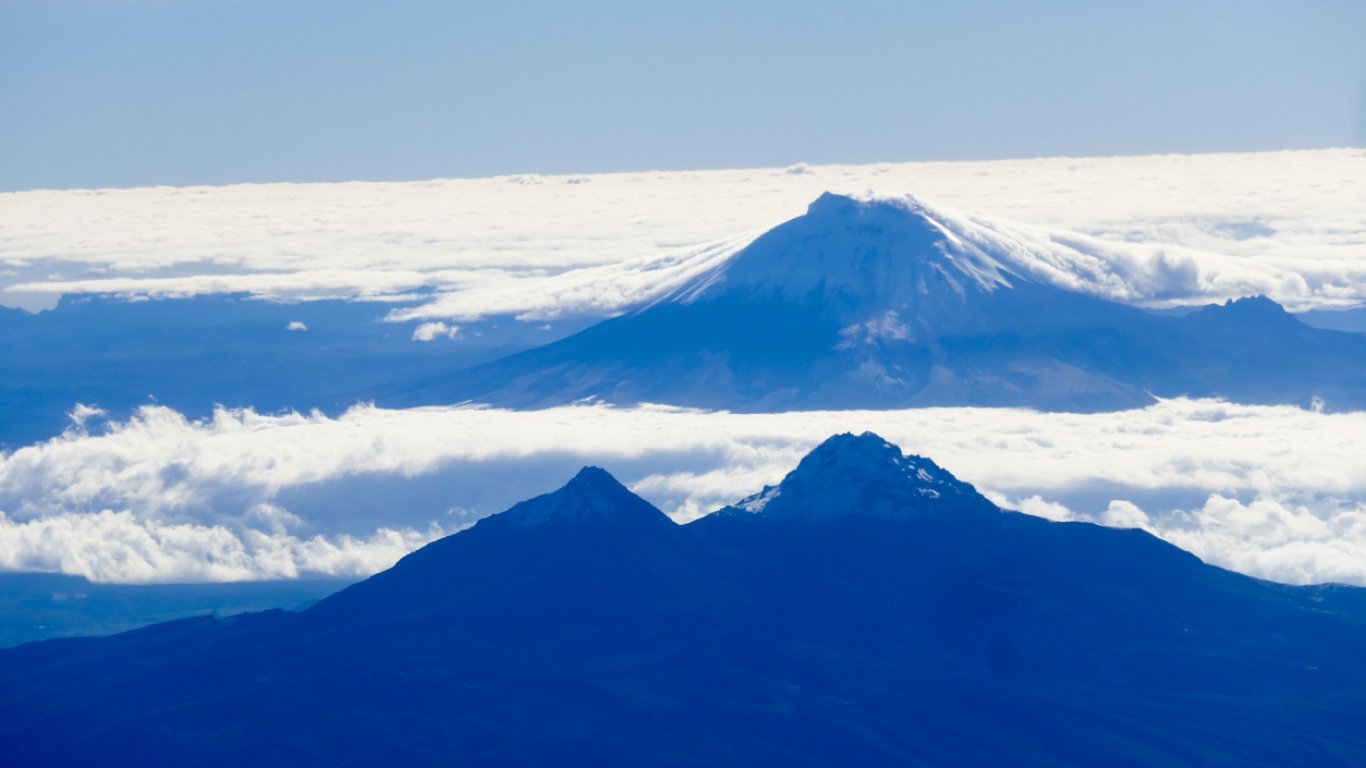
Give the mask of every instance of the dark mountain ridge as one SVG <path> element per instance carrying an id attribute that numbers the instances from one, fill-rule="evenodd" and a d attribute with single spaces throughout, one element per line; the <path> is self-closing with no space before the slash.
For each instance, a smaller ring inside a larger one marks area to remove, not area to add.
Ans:
<path id="1" fill-rule="evenodd" d="M 1140 531 L 1052 522 L 1000 510 L 945 470 L 869 434 L 836 436 L 815 450 L 777 486 L 714 515 L 681 527 L 598 469 L 587 468 L 570 483 L 415 552 L 390 569 L 296 614 L 282 612 L 176 622 L 103 639 L 45 642 L 0 652 L 0 753 L 22 765 L 256 765 L 505 764 L 532 765 L 1206 765 L 1349 766 L 1366 761 L 1366 615 L 1359 589 L 1281 586 L 1223 571 Z"/>

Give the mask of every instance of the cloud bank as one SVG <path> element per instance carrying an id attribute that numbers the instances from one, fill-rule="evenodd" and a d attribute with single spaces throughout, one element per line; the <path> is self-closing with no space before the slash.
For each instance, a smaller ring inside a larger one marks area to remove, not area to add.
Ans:
<path id="1" fill-rule="evenodd" d="M 1116 298 L 1157 304 L 1204 302 L 1261 292 L 1295 308 L 1346 306 L 1366 302 L 1366 169 L 1366 149 L 1243 154 L 832 166 L 722 171 L 507 177 L 403 183 L 279 184 L 115 190 L 36 191 L 0 195 L 0 301 L 38 303 L 72 292 L 180 296 L 211 292 L 246 292 L 275 297 L 381 299 L 418 294 L 429 303 L 396 319 L 459 321 L 491 314 L 513 314 L 535 319 L 573 313 L 609 314 L 659 295 L 722 260 L 755 234 L 799 214 L 822 192 L 913 194 L 937 204 L 969 212 L 981 221 L 1023 233 L 1042 247 L 1055 277 Z"/>
<path id="2" fill-rule="evenodd" d="M 267 415 L 229 409 L 197 422 L 164 407 L 148 406 L 124 423 L 84 408 L 66 435 L 0 457 L 0 567 L 71 572 L 102 581 L 229 580 L 319 574 L 350 576 L 375 572 L 426 541 L 563 483 L 582 464 L 600 464 L 679 521 L 690 520 L 778 481 L 809 449 L 834 432 L 874 430 L 911 452 L 927 455 L 1003 504 L 1032 514 L 1144 528 L 1215 563 L 1263 577 L 1299 583 L 1330 580 L 1366 584 L 1366 477 L 1359 471 L 1358 448 L 1366 434 L 1366 415 L 1173 399 L 1142 410 L 1103 414 L 1047 414 L 1011 409 L 949 408 L 895 411 L 734 414 L 652 406 L 624 408 L 588 404 L 529 412 L 458 406 L 393 411 L 360 405 L 335 418 L 316 413 Z"/>

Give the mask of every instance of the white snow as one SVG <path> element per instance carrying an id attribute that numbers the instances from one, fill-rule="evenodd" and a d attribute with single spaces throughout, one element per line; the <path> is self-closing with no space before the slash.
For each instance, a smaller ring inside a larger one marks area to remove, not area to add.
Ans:
<path id="1" fill-rule="evenodd" d="M 742 500 L 735 505 L 738 508 L 753 514 L 757 514 L 762 513 L 769 503 L 780 497 L 781 489 L 777 486 L 767 486 L 759 493 Z"/>
<path id="2" fill-rule="evenodd" d="M 843 195 L 824 194 L 811 204 L 802 218 L 766 234 L 736 254 L 714 273 L 697 279 L 706 286 L 684 287 L 683 296 L 698 297 L 737 292 L 776 292 L 788 299 L 800 298 L 819 288 L 829 295 L 858 297 L 866 309 L 905 301 L 924 288 L 926 280 L 944 279 L 955 293 L 965 291 L 960 279 L 985 292 L 1010 284 L 1006 276 L 1028 266 L 1002 263 L 993 253 L 1029 259 L 1027 247 L 1014 238 L 994 232 L 960 213 L 936 209 L 911 196 Z"/>

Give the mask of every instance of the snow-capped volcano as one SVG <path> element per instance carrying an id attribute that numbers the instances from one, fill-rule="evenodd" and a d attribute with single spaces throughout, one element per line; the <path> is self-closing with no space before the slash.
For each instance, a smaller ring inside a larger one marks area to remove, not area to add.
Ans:
<path id="1" fill-rule="evenodd" d="M 739 293 L 761 298 L 819 302 L 834 310 L 858 314 L 922 302 L 938 296 L 988 291 L 1011 285 L 1012 271 L 991 253 L 986 231 L 967 220 L 936 211 L 910 195 L 899 197 L 864 196 L 860 198 L 826 193 L 809 205 L 806 214 L 766 233 L 714 271 L 668 297 L 685 303 Z"/>
<path id="2" fill-rule="evenodd" d="M 621 403 L 653 402 L 748 411 L 909 407 L 939 405 L 1023 406 L 1051 410 L 1107 410 L 1147 405 L 1157 396 L 1221 396 L 1248 402 L 1310 403 L 1316 397 L 1337 408 L 1366 406 L 1366 337 L 1312 329 L 1281 313 L 1247 313 L 1237 304 L 1181 317 L 1162 316 L 1067 288 L 1058 276 L 1088 267 L 1027 231 L 925 204 L 913 197 L 843 196 L 825 193 L 805 213 L 760 236 L 725 262 L 651 304 L 550 344 L 488 364 L 378 394 L 378 401 L 404 405 L 473 400 L 518 407 L 555 405 L 592 398 Z M 1257 350 L 1275 344 L 1280 365 L 1269 368 Z M 1219 321 L 1229 313 L 1239 314 L 1236 322 Z"/>

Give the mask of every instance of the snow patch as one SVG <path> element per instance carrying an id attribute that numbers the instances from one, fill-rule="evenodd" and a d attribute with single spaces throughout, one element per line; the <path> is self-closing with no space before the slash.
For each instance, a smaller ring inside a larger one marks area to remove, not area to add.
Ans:
<path id="1" fill-rule="evenodd" d="M 761 513 L 768 505 L 772 501 L 780 496 L 782 490 L 777 486 L 766 486 L 760 493 L 749 497 L 734 505 L 738 508 L 750 513 L 755 514 Z"/>

